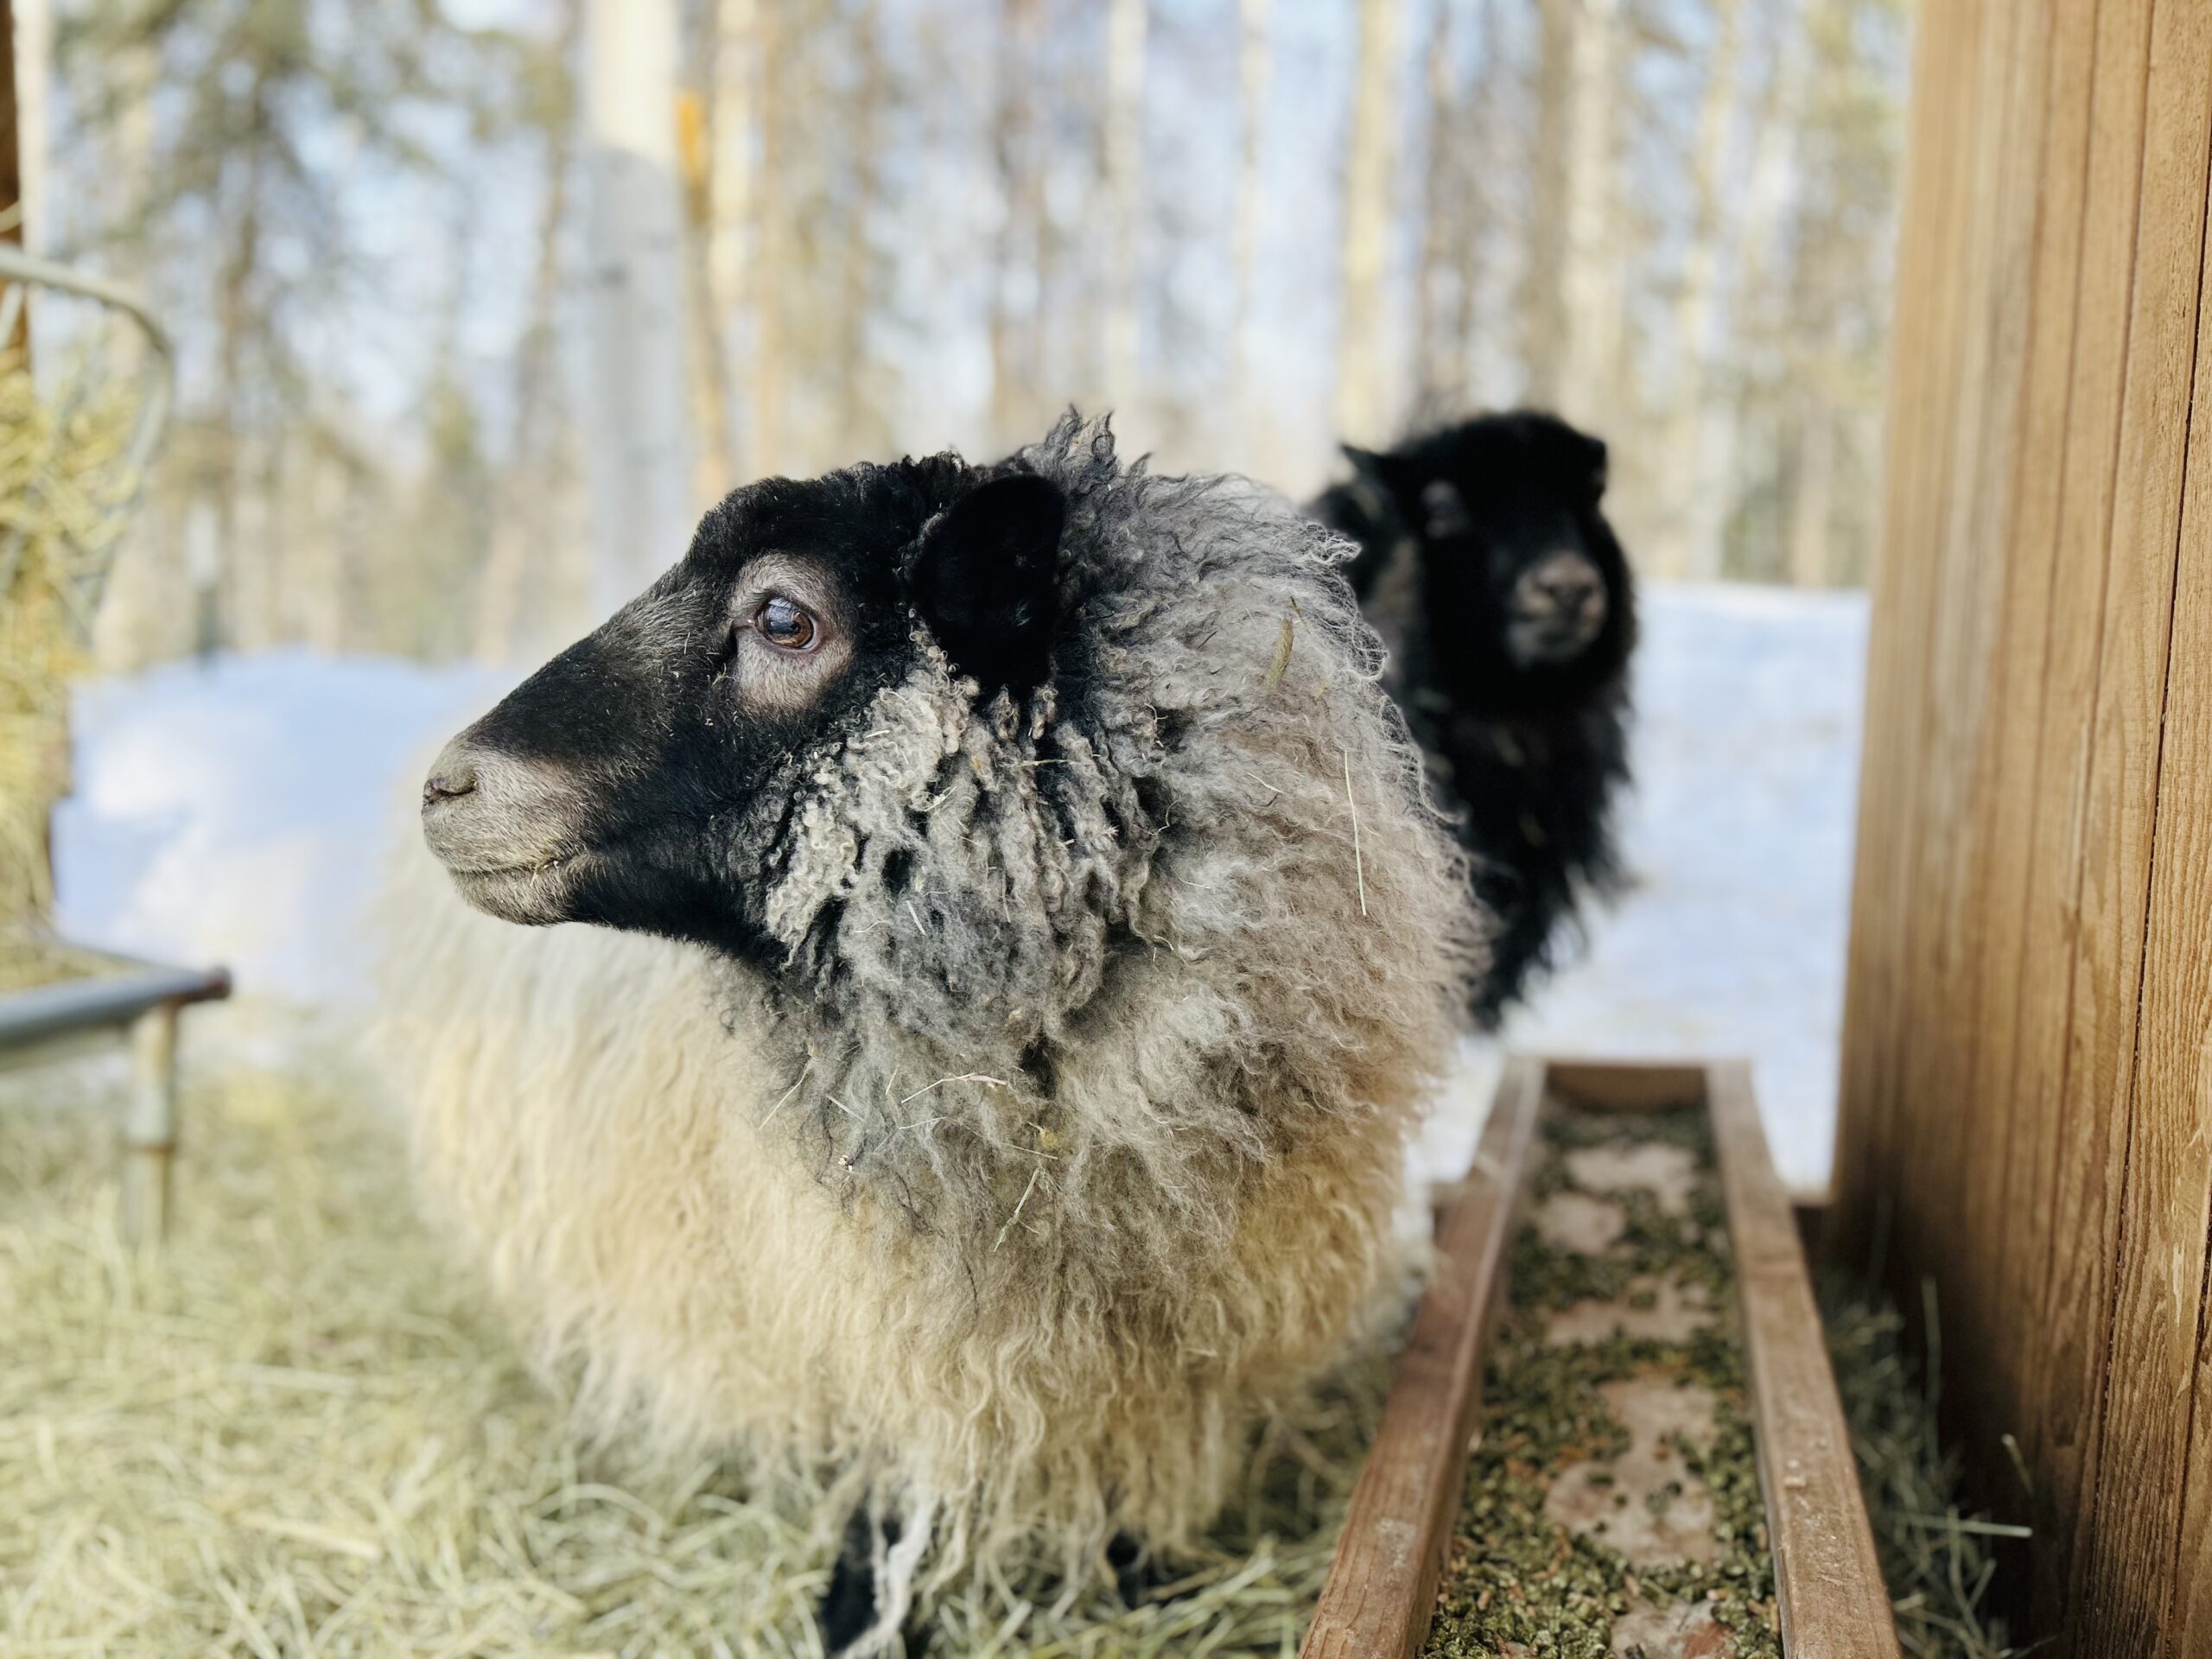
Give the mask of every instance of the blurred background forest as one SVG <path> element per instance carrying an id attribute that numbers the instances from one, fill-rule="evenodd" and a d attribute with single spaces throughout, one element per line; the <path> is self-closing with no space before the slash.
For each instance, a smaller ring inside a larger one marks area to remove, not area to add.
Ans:
<path id="1" fill-rule="evenodd" d="M 1863 580 L 1872 542 L 1907 26 L 1904 0 L 16 0 L 28 233 L 33 247 L 137 285 L 177 337 L 181 421 L 116 575 L 95 643 L 102 669 L 275 645 L 511 661 L 569 636 L 678 554 L 701 505 L 747 478 L 954 446 L 986 455 L 1033 437 L 1063 405 L 1113 410 L 1126 442 L 1171 470 L 1240 468 L 1302 496 L 1325 480 L 1338 436 L 1372 443 L 1455 410 L 1525 402 L 1555 406 L 1611 441 L 1614 514 L 1646 575 L 1847 585 Z"/>

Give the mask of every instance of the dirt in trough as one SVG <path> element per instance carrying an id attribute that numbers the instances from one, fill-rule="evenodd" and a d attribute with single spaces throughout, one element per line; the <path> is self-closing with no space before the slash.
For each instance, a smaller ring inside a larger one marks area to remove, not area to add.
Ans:
<path id="1" fill-rule="evenodd" d="M 1478 1443 L 1426 1654 L 1438 1659 L 1780 1659 L 1772 1573 L 1757 1470 L 1726 1224 L 1707 1121 L 1700 1107 L 1643 1114 L 1588 1111 L 1548 1103 L 1531 1173 L 1530 1211 L 1513 1249 L 1510 1306 L 1491 1348 Z"/>

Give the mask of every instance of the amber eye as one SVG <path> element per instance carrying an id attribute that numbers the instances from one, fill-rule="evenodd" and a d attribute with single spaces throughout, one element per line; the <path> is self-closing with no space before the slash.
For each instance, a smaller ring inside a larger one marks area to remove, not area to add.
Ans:
<path id="1" fill-rule="evenodd" d="M 798 604 L 779 596 L 772 596 L 763 602 L 753 618 L 757 632 L 766 642 L 785 651 L 805 652 L 817 642 L 819 631 L 814 619 Z"/>

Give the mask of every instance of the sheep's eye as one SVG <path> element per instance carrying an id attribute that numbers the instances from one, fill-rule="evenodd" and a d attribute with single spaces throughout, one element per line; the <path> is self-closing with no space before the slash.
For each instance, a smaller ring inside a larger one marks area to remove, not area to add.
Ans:
<path id="1" fill-rule="evenodd" d="M 754 628 L 765 641 L 785 651 L 804 652 L 813 647 L 819 639 L 819 630 L 814 618 L 796 603 L 780 596 L 772 596 L 763 601 L 754 616 Z"/>

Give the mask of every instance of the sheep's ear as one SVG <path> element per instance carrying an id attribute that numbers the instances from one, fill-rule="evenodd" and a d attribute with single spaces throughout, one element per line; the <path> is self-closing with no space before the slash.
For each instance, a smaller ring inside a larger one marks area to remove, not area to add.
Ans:
<path id="1" fill-rule="evenodd" d="M 1409 519 L 1418 518 L 1420 480 L 1417 472 L 1401 458 L 1387 452 L 1375 452 L 1347 443 L 1338 446 L 1353 467 L 1356 479 L 1371 487 L 1401 515 Z"/>
<path id="2" fill-rule="evenodd" d="M 1388 459 L 1377 453 L 1348 443 L 1339 445 L 1342 454 L 1357 473 L 1383 482 Z"/>
<path id="3" fill-rule="evenodd" d="M 1351 466 L 1357 477 L 1372 483 L 1389 495 L 1395 496 L 1397 481 L 1392 457 L 1344 442 L 1339 446 L 1342 453 Z"/>
<path id="4" fill-rule="evenodd" d="M 1608 484 L 1608 448 L 1604 440 L 1582 433 L 1581 437 L 1586 448 L 1586 461 L 1590 499 L 1593 502 L 1602 497 Z"/>
<path id="5" fill-rule="evenodd" d="M 975 678 L 986 696 L 1001 687 L 1026 691 L 1045 678 L 1050 639 L 1057 617 L 1056 594 L 1058 545 L 1067 517 L 1066 497 L 1055 483 L 1033 474 L 1013 474 L 988 480 L 948 507 L 925 531 L 913 577 L 915 602 L 921 616 L 958 669 Z"/>

